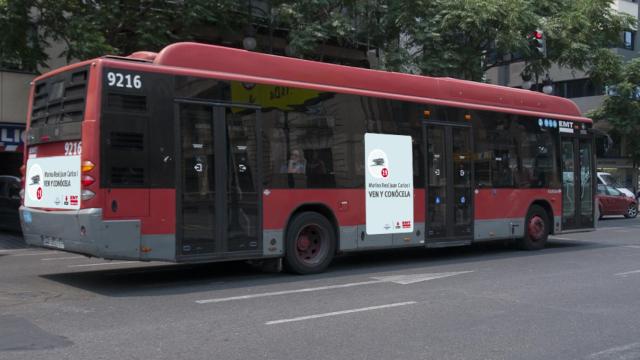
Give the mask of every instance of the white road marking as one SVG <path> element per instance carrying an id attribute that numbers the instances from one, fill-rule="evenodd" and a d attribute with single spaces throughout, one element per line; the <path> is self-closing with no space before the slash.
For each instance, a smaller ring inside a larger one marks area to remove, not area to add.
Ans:
<path id="1" fill-rule="evenodd" d="M 404 285 L 409 284 L 430 280 L 448 277 L 472 272 L 474 271 L 461 271 L 457 272 L 446 272 L 442 273 L 420 274 L 402 275 L 398 275 L 378 277 L 373 277 L 373 279 L 379 280 L 383 282 L 391 282 Z"/>
<path id="2" fill-rule="evenodd" d="M 362 308 L 339 311 L 312 315 L 293 318 L 276 320 L 265 322 L 265 325 L 271 325 L 278 324 L 301 321 L 320 318 L 354 313 L 388 308 L 410 305 L 418 303 L 415 301 L 409 301 L 405 302 L 382 305 L 366 307 Z"/>
<path id="3" fill-rule="evenodd" d="M 34 252 L 28 252 L 13 254 L 10 256 L 39 256 L 46 255 L 61 254 L 61 252 L 57 251 L 36 251 Z"/>
<path id="4" fill-rule="evenodd" d="M 626 345 L 615 347 L 596 353 L 591 354 L 587 359 L 636 359 L 640 358 L 640 342 L 637 342 Z"/>
<path id="5" fill-rule="evenodd" d="M 623 247 L 627 248 L 631 248 L 640 249 L 640 245 L 627 245 Z"/>
<path id="6" fill-rule="evenodd" d="M 344 288 L 389 282 L 405 285 L 430 280 L 453 276 L 472 272 L 474 271 L 461 271 L 459 272 L 431 273 L 425 274 L 398 275 L 379 277 L 374 277 L 373 280 L 358 282 L 342 284 L 321 286 L 317 287 L 298 289 L 278 291 L 237 296 L 222 298 L 207 299 L 194 301 L 199 304 L 215 303 L 256 298 L 267 297 L 291 294 Z"/>
<path id="7" fill-rule="evenodd" d="M 381 280 L 374 280 L 370 281 L 367 281 L 335 285 L 331 285 L 309 288 L 279 291 L 238 296 L 224 298 L 220 298 L 201 300 L 197 300 L 196 303 L 201 304 L 214 303 L 238 300 L 242 300 L 262 297 L 266 297 L 299 293 L 303 293 L 308 292 L 325 290 L 351 287 L 365 285 L 381 283 Z"/>
<path id="8" fill-rule="evenodd" d="M 633 270 L 635 271 L 631 271 L 614 274 L 617 276 L 624 276 L 632 274 L 640 273 L 640 270 Z"/>
<path id="9" fill-rule="evenodd" d="M 23 252 L 26 250 L 22 249 L 0 249 L 0 254 L 11 254 L 16 253 Z"/>
<path id="10" fill-rule="evenodd" d="M 134 261 L 122 261 L 120 262 L 110 262 L 100 263 L 86 264 L 74 265 L 70 265 L 67 267 L 71 268 L 82 267 L 101 266 L 117 265 L 124 264 L 130 264 L 136 262 Z"/>
<path id="11" fill-rule="evenodd" d="M 552 239 L 550 240 L 567 240 L 576 241 L 577 239 L 568 238 L 564 237 L 558 237 L 554 236 L 550 238 Z"/>
<path id="12" fill-rule="evenodd" d="M 83 256 L 73 256 L 69 257 L 61 257 L 51 258 L 47 258 L 39 259 L 42 261 L 47 261 L 62 260 L 81 259 L 87 259 L 87 257 Z"/>

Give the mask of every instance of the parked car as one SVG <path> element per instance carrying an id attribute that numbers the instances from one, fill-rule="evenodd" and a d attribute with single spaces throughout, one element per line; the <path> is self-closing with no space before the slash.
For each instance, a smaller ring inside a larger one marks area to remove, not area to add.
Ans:
<path id="1" fill-rule="evenodd" d="M 598 184 L 597 191 L 597 201 L 599 213 L 599 217 L 601 218 L 606 215 L 623 215 L 627 218 L 635 218 L 638 214 L 638 204 L 635 197 L 628 197 L 613 186 L 609 186 L 602 184 Z"/>
<path id="2" fill-rule="evenodd" d="M 610 173 L 602 172 L 597 172 L 597 180 L 598 184 L 601 184 L 613 187 L 624 194 L 625 196 L 633 198 L 637 198 L 632 191 L 622 186 Z"/>
<path id="3" fill-rule="evenodd" d="M 14 176 L 0 175 L 0 228 L 7 230 L 17 231 L 21 231 L 19 216 L 19 208 L 21 201 L 19 191 L 20 193 L 20 179 Z"/>

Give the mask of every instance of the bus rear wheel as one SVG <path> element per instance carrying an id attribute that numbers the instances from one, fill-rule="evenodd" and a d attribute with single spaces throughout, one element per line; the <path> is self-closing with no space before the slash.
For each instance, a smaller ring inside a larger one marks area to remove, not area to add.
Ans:
<path id="1" fill-rule="evenodd" d="M 286 240 L 284 264 L 287 271 L 298 274 L 309 274 L 322 272 L 326 269 L 333 259 L 335 253 L 336 239 L 335 232 L 330 222 L 323 216 L 315 212 L 302 212 L 294 217 L 291 221 L 288 228 Z"/>
<path id="2" fill-rule="evenodd" d="M 550 230 L 550 223 L 546 211 L 541 207 L 537 205 L 532 205 L 525 220 L 525 232 L 524 237 L 519 240 L 518 244 L 520 249 L 527 250 L 538 250 L 544 248 L 546 244 Z"/>

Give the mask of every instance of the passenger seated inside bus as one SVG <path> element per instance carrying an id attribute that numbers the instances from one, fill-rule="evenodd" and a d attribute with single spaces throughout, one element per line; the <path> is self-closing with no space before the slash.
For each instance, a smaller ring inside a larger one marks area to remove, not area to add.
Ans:
<path id="1" fill-rule="evenodd" d="M 290 154 L 290 158 L 281 168 L 281 173 L 296 174 L 305 174 L 306 165 L 306 161 L 303 155 L 301 150 L 297 149 L 293 149 Z"/>

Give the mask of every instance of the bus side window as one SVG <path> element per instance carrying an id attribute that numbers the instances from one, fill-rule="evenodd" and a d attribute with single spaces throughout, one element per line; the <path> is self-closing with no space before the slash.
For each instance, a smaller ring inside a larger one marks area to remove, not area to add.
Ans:
<path id="1" fill-rule="evenodd" d="M 308 106 L 295 105 L 295 110 L 268 109 L 263 111 L 263 118 L 264 186 L 268 188 L 351 188 L 361 186 L 364 178 L 363 151 L 365 113 L 361 105 L 361 97 L 350 95 L 334 94 L 330 96 L 323 93 Z"/>

